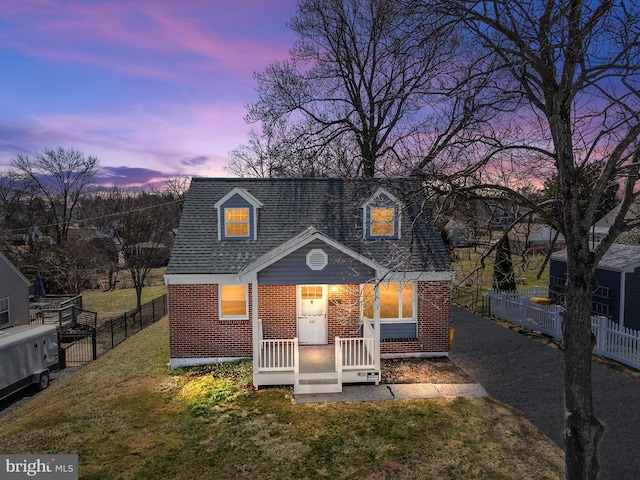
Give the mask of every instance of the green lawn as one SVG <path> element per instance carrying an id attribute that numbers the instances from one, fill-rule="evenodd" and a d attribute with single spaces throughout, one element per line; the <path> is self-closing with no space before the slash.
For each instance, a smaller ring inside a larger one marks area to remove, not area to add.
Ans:
<path id="1" fill-rule="evenodd" d="M 78 453 L 81 479 L 397 479 L 515 479 L 563 479 L 563 456 L 561 450 L 516 412 L 492 399 L 467 398 L 332 404 L 294 404 L 290 387 L 255 390 L 250 386 L 250 362 L 173 372 L 167 369 L 168 355 L 167 323 L 166 318 L 139 333 L 63 381 L 56 382 L 24 406 L 0 420 L 0 448 L 3 453 Z"/>
<path id="2" fill-rule="evenodd" d="M 455 250 L 453 264 L 456 274 L 454 293 L 454 301 L 474 311 L 480 311 L 483 299 L 493 284 L 493 267 L 495 256 L 495 251 L 485 258 L 482 249 L 478 247 L 477 251 L 472 248 L 460 248 Z M 536 286 L 548 286 L 548 264 L 544 269 L 539 279 L 537 278 L 540 268 L 544 261 L 544 255 L 537 255 L 526 258 L 514 254 L 512 258 L 515 276 L 523 281 L 518 285 L 518 289 L 524 289 Z"/>
<path id="3" fill-rule="evenodd" d="M 135 289 L 131 288 L 125 289 L 116 289 L 108 292 L 104 292 L 99 290 L 89 290 L 82 292 L 83 309 L 98 313 L 98 322 L 102 321 L 122 315 L 125 312 L 136 308 L 136 296 Z M 166 293 L 166 286 L 162 285 L 154 286 L 144 287 L 142 293 L 142 305 Z"/>

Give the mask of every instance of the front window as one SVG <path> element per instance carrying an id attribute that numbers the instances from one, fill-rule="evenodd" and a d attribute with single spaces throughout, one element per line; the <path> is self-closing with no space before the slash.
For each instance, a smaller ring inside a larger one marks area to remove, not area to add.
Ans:
<path id="1" fill-rule="evenodd" d="M 247 285 L 220 285 L 220 319 L 248 319 L 248 302 Z"/>
<path id="2" fill-rule="evenodd" d="M 225 236 L 230 237 L 249 237 L 249 208 L 227 208 L 225 211 Z"/>
<path id="3" fill-rule="evenodd" d="M 385 320 L 402 319 L 414 319 L 413 306 L 414 308 L 413 295 L 414 289 L 412 283 L 402 284 L 387 283 L 389 284 L 380 284 L 379 288 L 380 294 L 380 318 Z M 367 284 L 363 288 L 363 316 L 367 318 L 374 318 L 374 285 Z"/>
<path id="4" fill-rule="evenodd" d="M 8 297 L 0 299 L 0 326 L 5 325 L 9 323 L 9 298 Z"/>
<path id="5" fill-rule="evenodd" d="M 394 208 L 371 208 L 370 236 L 392 236 L 394 233 Z"/>

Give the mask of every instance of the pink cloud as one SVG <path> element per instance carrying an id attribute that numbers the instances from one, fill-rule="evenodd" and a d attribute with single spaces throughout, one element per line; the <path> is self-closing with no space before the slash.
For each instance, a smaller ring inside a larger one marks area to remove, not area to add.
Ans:
<path id="1" fill-rule="evenodd" d="M 128 165 L 153 165 L 154 169 L 170 173 L 224 175 L 223 167 L 229 162 L 228 152 L 246 140 L 249 127 L 241 121 L 245 109 L 241 105 L 220 103 L 203 104 L 195 103 L 164 105 L 153 111 L 138 106 L 129 112 L 114 114 L 95 113 L 86 114 L 42 115 L 30 118 L 25 123 L 28 127 L 5 129 L 4 141 L 0 141 L 0 152 L 3 142 L 6 146 L 15 145 L 32 145 L 34 151 L 47 147 L 59 146 L 77 148 L 89 155 L 96 155 L 105 166 L 120 166 L 126 158 Z M 17 152 L 9 151 L 11 156 Z"/>
<path id="2" fill-rule="evenodd" d="M 140 166 L 164 172 L 224 176 L 223 166 L 228 162 L 228 152 L 245 141 L 250 127 L 244 124 L 245 106 L 254 94 L 252 72 L 261 70 L 271 61 L 286 58 L 295 36 L 283 25 L 295 11 L 295 0 L 184 0 L 97 1 L 73 0 L 21 0 L 0 2 L 0 17 L 6 27 L 0 30 L 0 48 L 11 48 L 23 70 L 17 69 L 11 81 L 25 83 L 25 89 L 16 89 L 29 96 L 15 102 L 14 110 L 0 114 L 0 165 L 7 165 L 15 153 L 28 153 L 55 146 L 78 148 L 87 154 L 96 155 L 106 167 Z M 34 70 L 42 73 L 36 77 L 20 77 Z"/>
<path id="3" fill-rule="evenodd" d="M 293 0 L 289 2 L 84 2 L 25 1 L 17 2 L 4 2 L 0 6 L 0 15 L 9 20 L 13 27 L 0 36 L 8 44 L 29 55 L 51 59 L 57 62 L 77 62 L 128 73 L 133 75 L 170 78 L 178 75 L 176 65 L 185 65 L 181 57 L 190 56 L 202 57 L 199 70 L 244 76 L 263 67 L 270 61 L 285 57 L 293 37 L 283 26 L 294 6 Z M 256 39 L 251 33 L 263 23 L 281 26 L 279 34 Z M 269 21 L 269 13 L 274 10 L 273 5 L 277 5 L 273 19 Z M 135 59 L 136 63 L 126 62 L 129 55 Z"/>

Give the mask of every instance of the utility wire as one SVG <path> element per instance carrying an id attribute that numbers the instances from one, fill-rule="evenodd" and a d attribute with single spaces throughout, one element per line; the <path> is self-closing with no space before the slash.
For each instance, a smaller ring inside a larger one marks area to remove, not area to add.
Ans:
<path id="1" fill-rule="evenodd" d="M 125 211 L 108 214 L 92 217 L 88 217 L 75 220 L 79 222 L 103 219 L 106 218 L 129 214 L 152 209 L 169 205 L 177 204 L 183 202 L 183 200 L 174 200 L 171 201 Z M 32 228 L 37 228 L 54 227 L 64 222 L 58 222 L 60 223 L 55 223 L 39 225 L 34 225 L 27 227 L 15 228 L 9 229 L 5 229 L 6 232 L 13 232 L 26 231 Z M 72 220 L 70 218 L 69 222 Z"/>

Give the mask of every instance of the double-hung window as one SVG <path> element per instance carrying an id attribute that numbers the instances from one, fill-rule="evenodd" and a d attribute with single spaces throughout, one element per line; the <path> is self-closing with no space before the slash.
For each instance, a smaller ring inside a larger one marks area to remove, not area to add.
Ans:
<path id="1" fill-rule="evenodd" d="M 248 290 L 247 285 L 220 285 L 219 294 L 220 320 L 244 320 L 248 319 Z"/>
<path id="2" fill-rule="evenodd" d="M 379 285 L 380 299 L 380 319 L 388 321 L 414 321 L 414 285 L 411 283 L 383 283 Z M 363 288 L 363 316 L 370 319 L 374 317 L 374 285 L 366 284 Z"/>
<path id="3" fill-rule="evenodd" d="M 249 237 L 249 208 L 225 208 L 225 237 Z"/>
<path id="4" fill-rule="evenodd" d="M 9 299 L 10 298 L 7 297 L 0 299 L 0 326 L 8 325 L 9 321 Z"/>
<path id="5" fill-rule="evenodd" d="M 390 239 L 395 240 L 400 239 L 402 205 L 399 200 L 385 190 L 381 188 L 362 206 L 363 212 L 362 218 L 364 238 L 372 240 L 383 239 Z"/>
<path id="6" fill-rule="evenodd" d="M 384 283 L 379 285 L 380 321 L 380 336 L 382 340 L 405 339 L 417 339 L 417 318 L 415 312 L 417 303 L 415 298 L 416 290 L 413 283 Z M 363 318 L 369 323 L 374 317 L 374 285 L 367 284 L 363 286 Z"/>
<path id="7" fill-rule="evenodd" d="M 369 233 L 371 237 L 385 236 L 385 237 L 394 235 L 394 208 L 376 208 L 372 207 L 371 212 L 370 231 Z"/>

